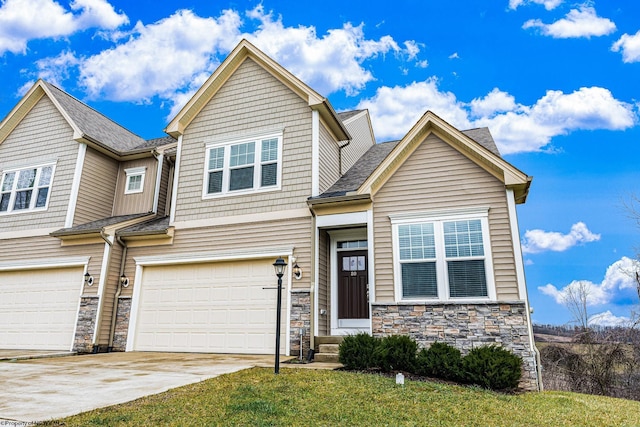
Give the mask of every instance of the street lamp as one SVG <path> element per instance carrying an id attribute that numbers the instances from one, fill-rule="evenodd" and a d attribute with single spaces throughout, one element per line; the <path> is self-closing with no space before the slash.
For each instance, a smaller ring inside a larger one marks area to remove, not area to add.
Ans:
<path id="1" fill-rule="evenodd" d="M 275 364 L 275 374 L 279 374 L 279 363 L 280 341 L 281 317 L 281 305 L 282 283 L 282 278 L 284 274 L 287 264 L 283 258 L 279 257 L 273 265 L 275 270 L 276 275 L 278 278 L 277 313 L 276 333 Z"/>

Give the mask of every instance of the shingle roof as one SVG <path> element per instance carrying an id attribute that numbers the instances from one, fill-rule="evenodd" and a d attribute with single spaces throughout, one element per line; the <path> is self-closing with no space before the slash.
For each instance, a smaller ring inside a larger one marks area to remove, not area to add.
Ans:
<path id="1" fill-rule="evenodd" d="M 387 156 L 399 141 L 393 141 L 391 142 L 379 143 L 374 145 L 361 157 L 356 162 L 343 176 L 326 191 L 318 197 L 323 198 L 344 195 L 348 192 L 357 190 L 360 186 L 373 172 L 377 167 Z"/>
<path id="2" fill-rule="evenodd" d="M 149 213 L 139 213 L 137 214 L 123 215 L 104 218 L 68 228 L 63 228 L 53 232 L 50 235 L 55 237 L 59 236 L 90 233 L 99 232 L 105 227 L 137 218 L 149 215 Z"/>
<path id="3" fill-rule="evenodd" d="M 463 133 L 490 151 L 498 156 L 501 156 L 493 138 L 488 128 L 486 127 L 478 128 L 461 131 Z"/>
<path id="4" fill-rule="evenodd" d="M 338 118 L 342 121 L 348 120 L 350 118 L 358 114 L 364 110 L 350 110 L 352 111 L 348 111 L 337 113 Z"/>
<path id="5" fill-rule="evenodd" d="M 170 218 L 168 215 L 164 217 L 156 218 L 133 225 L 129 227 L 122 229 L 117 233 L 122 236 L 132 235 L 149 234 L 164 233 L 169 227 L 169 222 Z"/>

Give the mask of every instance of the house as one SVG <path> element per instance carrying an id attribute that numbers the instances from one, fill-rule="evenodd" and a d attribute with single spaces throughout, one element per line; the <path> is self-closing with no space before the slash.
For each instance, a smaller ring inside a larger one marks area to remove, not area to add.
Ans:
<path id="1" fill-rule="evenodd" d="M 363 331 L 379 336 L 407 333 L 424 346 L 437 340 L 450 342 L 465 351 L 486 343 L 499 343 L 524 358 L 524 386 L 537 389 L 539 385 L 515 207 L 526 200 L 531 178 L 502 159 L 487 128 L 460 131 L 428 111 L 401 140 L 376 144 L 367 110 L 337 113 L 327 100 L 247 41 L 242 40 L 165 129 L 166 137 L 145 141 L 49 83 L 39 80 L 0 124 L 0 348 L 53 349 L 81 351 L 153 351 L 247 353 L 268 354 L 274 351 L 276 312 L 274 260 L 282 256 L 288 264 L 284 280 L 281 350 L 287 354 L 305 352 L 322 336 L 337 336 Z"/>

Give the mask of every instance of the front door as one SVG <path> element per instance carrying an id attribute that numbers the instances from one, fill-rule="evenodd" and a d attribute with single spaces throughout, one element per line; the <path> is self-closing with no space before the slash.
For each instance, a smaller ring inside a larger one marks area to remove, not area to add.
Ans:
<path id="1" fill-rule="evenodd" d="M 341 326 L 355 326 L 360 322 L 355 322 L 355 319 L 369 319 L 368 282 L 368 263 L 366 250 L 356 250 L 354 251 L 342 251 L 338 252 L 338 318 Z"/>

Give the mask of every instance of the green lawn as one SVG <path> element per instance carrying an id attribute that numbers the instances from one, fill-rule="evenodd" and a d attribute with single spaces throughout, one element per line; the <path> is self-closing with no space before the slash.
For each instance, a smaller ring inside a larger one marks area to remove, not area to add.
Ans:
<path id="1" fill-rule="evenodd" d="M 516 395 L 504 395 L 475 388 L 447 385 L 438 383 L 407 381 L 404 387 L 396 386 L 395 379 L 373 375 L 336 371 L 319 371 L 304 369 L 282 369 L 280 375 L 276 377 L 270 369 L 254 368 L 183 387 L 128 403 L 94 411 L 52 422 L 47 425 L 80 426 L 94 425 L 123 426 L 169 425 L 175 426 L 240 425 L 261 426 L 276 425 L 280 426 L 353 425 L 484 426 L 640 426 L 640 402 L 563 392 L 528 393 Z"/>

